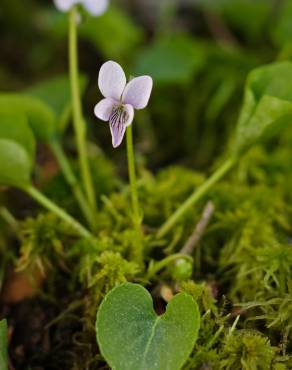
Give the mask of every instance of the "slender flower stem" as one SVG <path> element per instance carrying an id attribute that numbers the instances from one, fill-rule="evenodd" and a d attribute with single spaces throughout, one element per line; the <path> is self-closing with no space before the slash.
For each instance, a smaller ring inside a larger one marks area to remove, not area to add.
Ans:
<path id="1" fill-rule="evenodd" d="M 131 191 L 131 195 L 133 211 L 135 220 L 139 220 L 139 224 L 140 222 L 140 214 L 138 197 L 137 186 L 136 174 L 135 167 L 134 151 L 133 146 L 133 138 L 132 125 L 130 125 L 127 129 L 126 135 L 127 137 L 127 148 L 128 166 L 128 170 L 130 183 Z"/>
<path id="2" fill-rule="evenodd" d="M 47 209 L 59 217 L 63 220 L 74 229 L 78 232 L 79 235 L 85 238 L 89 238 L 93 236 L 89 231 L 85 228 L 76 220 L 71 216 L 64 210 L 58 206 L 49 199 L 38 190 L 34 187 L 31 185 L 26 186 L 22 189 L 35 200 L 45 208 Z"/>
<path id="3" fill-rule="evenodd" d="M 133 143 L 133 139 L 132 124 L 127 129 L 126 133 L 127 145 L 128 169 L 130 184 L 131 192 L 131 196 L 133 215 L 133 220 L 134 226 L 136 230 L 139 241 L 136 246 L 135 253 L 137 257 L 137 261 L 142 264 L 143 262 L 143 247 L 141 237 L 141 215 L 139 205 L 138 195 L 137 188 L 137 184 L 135 166 L 134 152 Z"/>
<path id="4" fill-rule="evenodd" d="M 69 19 L 69 63 L 71 86 L 72 103 L 73 113 L 73 122 L 76 136 L 80 167 L 83 184 L 88 201 L 93 211 L 96 211 L 96 199 L 91 176 L 88 160 L 86 146 L 86 125 L 82 113 L 79 85 L 78 72 L 77 40 L 77 28 L 76 24 L 77 20 L 77 14 L 76 7 L 71 7 Z"/>
<path id="5" fill-rule="evenodd" d="M 189 209 L 206 194 L 208 190 L 226 174 L 235 164 L 237 160 L 235 158 L 231 158 L 224 162 L 223 164 L 218 170 L 197 189 L 193 193 L 170 217 L 161 227 L 158 232 L 157 237 L 161 238 L 167 234 L 170 230 Z"/>
<path id="6" fill-rule="evenodd" d="M 58 140 L 57 139 L 53 139 L 50 144 L 51 144 L 51 148 L 57 160 L 65 178 L 69 186 L 70 186 L 82 212 L 91 228 L 94 229 L 95 220 L 94 219 L 94 215 L 79 185 L 75 175 L 67 158 Z"/>

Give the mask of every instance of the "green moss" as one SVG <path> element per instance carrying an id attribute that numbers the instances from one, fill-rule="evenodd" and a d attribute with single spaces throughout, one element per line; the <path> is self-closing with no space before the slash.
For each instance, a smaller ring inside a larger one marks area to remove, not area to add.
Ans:
<path id="1" fill-rule="evenodd" d="M 137 275 L 139 271 L 139 267 L 136 263 L 127 261 L 118 253 L 108 251 L 104 251 L 100 256 L 96 256 L 96 265 L 91 267 L 97 271 L 93 275 L 91 282 L 90 280 L 89 288 L 98 286 L 98 290 L 106 293 L 110 290 L 115 286 L 123 283 L 129 280 L 133 280 Z"/>
<path id="2" fill-rule="evenodd" d="M 75 238 L 75 232 L 69 228 L 65 223 L 61 222 L 56 216 L 46 213 L 48 214 L 41 214 L 35 218 L 29 218 L 22 223 L 21 228 L 21 239 L 20 256 L 17 262 L 17 270 L 32 270 L 39 269 L 42 275 L 46 275 L 48 271 L 54 270 L 57 266 L 61 267 L 66 257 L 67 247 L 71 244 L 70 239 Z"/>
<path id="3" fill-rule="evenodd" d="M 103 363 L 97 353 L 92 323 L 99 303 L 106 292 L 116 285 L 125 281 L 139 282 L 155 292 L 160 282 L 191 294 L 198 302 L 202 318 L 199 339 L 185 367 L 186 370 L 217 369 L 275 370 L 290 368 L 292 300 L 292 252 L 290 239 L 292 234 L 291 214 L 291 190 L 284 180 L 291 177 L 289 166 L 291 151 L 284 147 L 276 149 L 270 154 L 261 147 L 249 151 L 236 171 L 220 183 L 195 207 L 189 211 L 162 241 L 156 238 L 156 231 L 162 223 L 192 191 L 204 181 L 204 176 L 191 170 L 180 167 L 171 167 L 161 171 L 155 176 L 143 170 L 138 185 L 139 197 L 143 211 L 142 240 L 144 246 L 145 270 L 139 268 L 135 261 L 136 234 L 132 228 L 129 187 L 120 182 L 104 185 L 109 191 L 100 197 L 100 206 L 96 221 L 95 240 L 80 239 L 62 223 L 49 214 L 28 219 L 21 224 L 23 238 L 17 267 L 24 269 L 36 266 L 49 276 L 53 288 L 60 280 L 65 284 L 72 304 L 79 303 L 79 316 L 86 318 L 75 334 L 89 350 L 82 353 L 80 345 L 72 344 L 72 351 L 81 355 L 73 358 L 70 368 L 87 369 L 103 367 Z M 209 199 L 216 205 L 214 215 L 193 253 L 193 270 L 187 272 L 193 279 L 180 282 L 172 266 L 163 269 L 149 281 L 146 274 L 150 260 L 156 263 L 166 257 L 179 252 L 193 231 L 201 216 L 202 210 Z M 59 291 L 46 287 L 46 292 L 52 300 L 58 300 Z M 56 325 L 56 330 L 62 330 L 62 318 Z M 241 319 L 234 323 L 239 314 Z"/>
<path id="4" fill-rule="evenodd" d="M 272 347 L 268 339 L 256 333 L 248 331 L 240 331 L 230 335 L 225 339 L 222 350 L 223 352 L 222 359 L 220 365 L 220 369 L 233 370 L 267 370 L 271 368 L 272 362 L 276 352 L 276 348 Z"/>

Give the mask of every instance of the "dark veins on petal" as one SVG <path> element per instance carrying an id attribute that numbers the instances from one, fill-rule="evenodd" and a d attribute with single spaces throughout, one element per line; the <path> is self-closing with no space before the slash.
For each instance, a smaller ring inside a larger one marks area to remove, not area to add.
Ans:
<path id="1" fill-rule="evenodd" d="M 124 110 L 123 106 L 119 106 L 115 108 L 114 108 L 109 120 L 109 121 L 113 128 L 119 132 L 121 134 L 123 130 L 125 124 L 129 117 L 128 113 Z"/>
<path id="2" fill-rule="evenodd" d="M 112 125 L 117 125 L 121 124 L 124 125 L 129 117 L 128 113 L 124 110 L 123 106 L 118 106 L 114 108 L 110 116 L 110 118 L 109 120 Z"/>
<path id="3" fill-rule="evenodd" d="M 114 138 L 114 141 L 118 146 L 121 141 L 123 137 L 125 130 L 125 126 L 129 116 L 127 112 L 124 108 L 123 106 L 118 106 L 113 109 L 111 116 L 110 114 L 110 116 L 109 121 L 112 128 L 112 130 Z"/>

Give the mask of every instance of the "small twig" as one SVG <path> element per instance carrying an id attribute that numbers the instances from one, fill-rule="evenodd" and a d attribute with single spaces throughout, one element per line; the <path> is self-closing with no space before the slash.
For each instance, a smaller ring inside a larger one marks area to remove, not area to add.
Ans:
<path id="1" fill-rule="evenodd" d="M 181 254 L 192 255 L 193 252 L 195 247 L 197 246 L 203 235 L 205 230 L 208 225 L 213 214 L 215 210 L 215 206 L 214 205 L 210 200 L 206 205 L 203 211 L 202 216 L 200 220 L 197 224 L 194 231 L 180 251 Z"/>

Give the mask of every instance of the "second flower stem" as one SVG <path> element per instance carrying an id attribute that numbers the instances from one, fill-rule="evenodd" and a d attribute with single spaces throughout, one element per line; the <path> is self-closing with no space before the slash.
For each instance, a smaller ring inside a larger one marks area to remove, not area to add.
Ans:
<path id="1" fill-rule="evenodd" d="M 76 7 L 71 7 L 69 19 L 69 63 L 71 87 L 73 117 L 73 121 L 77 144 L 77 148 L 79 157 L 79 162 L 84 189 L 89 203 L 94 213 L 96 209 L 96 198 L 89 166 L 86 145 L 86 125 L 82 113 L 79 84 L 78 71 L 77 41 L 77 12 Z"/>

